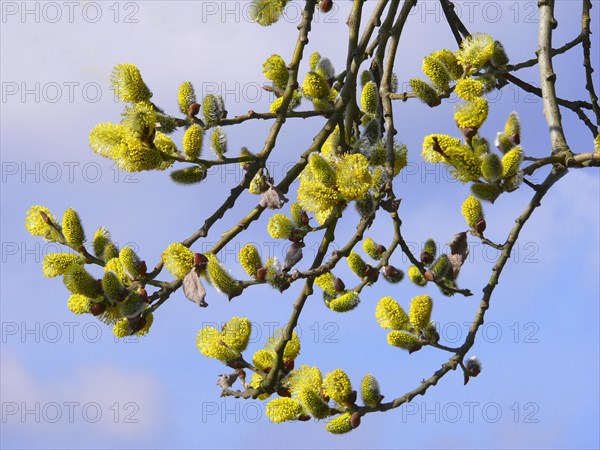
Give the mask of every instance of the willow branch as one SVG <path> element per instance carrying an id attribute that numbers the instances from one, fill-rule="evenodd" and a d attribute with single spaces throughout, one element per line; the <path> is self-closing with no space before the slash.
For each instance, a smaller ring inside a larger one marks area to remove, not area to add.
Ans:
<path id="1" fill-rule="evenodd" d="M 416 0 L 406 0 L 403 5 L 399 15 L 390 32 L 391 37 L 388 52 L 386 58 L 380 90 L 385 123 L 386 137 L 386 170 L 389 180 L 393 179 L 393 175 L 395 163 L 394 142 L 394 137 L 397 132 L 394 127 L 392 103 L 389 97 L 393 69 L 400 37 L 411 9 L 416 4 Z M 388 190 L 393 196 L 392 185 L 391 180 L 388 184 Z"/>
<path id="2" fill-rule="evenodd" d="M 586 75 L 586 89 L 588 90 L 593 109 L 596 119 L 596 124 L 600 126 L 600 107 L 598 103 L 598 97 L 595 91 L 592 73 L 593 75 L 594 70 L 591 63 L 590 51 L 591 47 L 590 34 L 590 9 L 592 8 L 592 4 L 590 0 L 583 0 L 582 15 L 582 32 L 581 30 L 583 53 L 584 59 L 583 63 Z M 598 132 L 597 127 L 596 129 L 596 135 Z"/>
<path id="3" fill-rule="evenodd" d="M 539 159 L 534 162 L 523 169 L 523 173 L 526 175 L 531 175 L 540 168 L 550 164 L 557 165 L 557 164 L 565 167 L 572 168 L 599 167 L 600 165 L 600 154 L 593 152 L 581 153 L 573 155 L 567 154 L 559 154 Z"/>
<path id="4" fill-rule="evenodd" d="M 459 47 L 462 42 L 461 35 L 463 39 L 470 36 L 470 34 L 466 27 L 456 13 L 454 9 L 455 8 L 453 2 L 449 0 L 440 0 L 443 12 L 445 16 Z"/>
<path id="5" fill-rule="evenodd" d="M 567 108 L 575 113 L 578 117 L 590 130 L 594 134 L 595 127 L 587 116 L 581 109 L 592 109 L 592 105 L 588 102 L 578 100 L 576 101 L 569 101 L 555 96 L 555 102 L 559 105 Z M 519 87 L 525 91 L 533 94 L 543 99 L 542 89 L 536 87 L 528 83 L 509 73 L 504 73 L 499 76 Z"/>
<path id="6" fill-rule="evenodd" d="M 288 82 L 277 117 L 271 128 L 262 151 L 255 157 L 260 160 L 266 161 L 275 146 L 277 137 L 286 119 L 286 113 L 294 92 L 298 85 L 297 81 L 299 66 L 303 53 L 304 48 L 308 43 L 308 37 L 317 0 L 307 0 L 302 15 L 302 21 L 298 26 L 299 34 L 292 60 L 288 68 L 289 74 Z M 231 189 L 230 194 L 223 204 L 204 222 L 203 226 L 188 238 L 181 243 L 188 248 L 202 237 L 207 236 L 209 230 L 216 221 L 223 217 L 226 211 L 234 206 L 237 199 L 248 186 L 260 167 L 259 163 L 255 162 L 250 167 L 241 183 Z M 159 300 L 153 305 L 154 309 L 158 308 L 181 283 L 172 282 L 158 294 Z M 155 268 L 152 274 L 159 273 L 163 264 L 161 261 Z M 263 210 L 259 207 L 258 215 Z"/>
<path id="7" fill-rule="evenodd" d="M 227 126 L 239 124 L 249 120 L 258 119 L 266 120 L 277 119 L 282 114 L 281 110 L 285 111 L 280 107 L 278 113 L 259 113 L 252 110 L 243 115 L 236 116 L 230 119 L 222 119 L 219 123 L 220 126 Z M 284 113 L 285 118 L 308 118 L 320 116 L 326 116 L 331 114 L 332 110 L 313 110 L 311 111 L 288 111 Z"/>
<path id="8" fill-rule="evenodd" d="M 399 407 L 403 404 L 409 402 L 418 395 L 424 395 L 431 386 L 435 386 L 449 371 L 455 370 L 475 343 L 475 338 L 479 327 L 483 325 L 486 312 L 489 308 L 492 295 L 502 272 L 511 255 L 512 250 L 524 225 L 528 221 L 535 209 L 541 205 L 541 200 L 553 185 L 566 174 L 566 170 L 556 166 L 546 178 L 516 221 L 508 236 L 505 246 L 498 260 L 492 269 L 492 275 L 483 290 L 483 296 L 478 310 L 463 344 L 447 362 L 429 378 L 425 380 L 416 388 L 389 402 L 382 403 L 375 407 L 356 407 L 356 411 L 362 414 L 387 411 Z"/>
<path id="9" fill-rule="evenodd" d="M 348 17 L 347 24 L 349 29 L 348 38 L 348 46 L 346 68 L 347 73 L 351 72 L 351 68 L 357 47 L 358 43 L 360 26 L 362 17 L 363 0 L 354 0 L 353 5 Z M 356 78 L 346 78 L 345 85 L 350 85 L 350 96 L 347 102 L 347 111 L 345 115 L 345 142 L 351 142 L 351 135 L 358 111 L 358 107 L 356 103 Z"/>
<path id="10" fill-rule="evenodd" d="M 551 52 L 552 44 L 552 31 L 557 25 L 556 21 L 553 15 L 554 9 L 554 0 L 542 0 L 538 2 L 539 14 L 538 41 L 538 57 L 540 74 L 543 105 L 543 110 L 548 126 L 553 154 L 562 151 L 567 151 L 568 147 L 562 126 L 562 121 L 557 99 L 555 87 L 556 75 L 553 69 Z"/>
<path id="11" fill-rule="evenodd" d="M 566 43 L 562 46 L 555 49 L 551 49 L 551 53 L 552 57 L 565 53 L 569 50 L 573 48 L 583 41 L 582 33 L 580 34 L 572 40 Z M 532 67 L 538 64 L 538 60 L 537 55 L 536 57 L 522 62 L 514 65 L 507 65 L 507 70 L 511 72 L 517 71 L 524 68 Z"/>

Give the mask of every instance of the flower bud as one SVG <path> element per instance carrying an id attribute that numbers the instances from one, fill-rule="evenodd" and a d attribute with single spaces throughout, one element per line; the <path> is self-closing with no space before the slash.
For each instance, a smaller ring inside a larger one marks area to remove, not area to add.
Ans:
<path id="1" fill-rule="evenodd" d="M 353 291 L 349 291 L 344 294 L 330 301 L 329 306 L 330 309 L 337 312 L 345 312 L 353 310 L 360 302 L 359 295 Z"/>
<path id="2" fill-rule="evenodd" d="M 185 155 L 190 159 L 194 159 L 198 158 L 201 154 L 202 148 L 203 143 L 204 131 L 198 124 L 193 124 L 186 130 L 183 139 L 183 150 Z"/>
<path id="3" fill-rule="evenodd" d="M 266 415 L 273 423 L 280 423 L 285 421 L 296 420 L 302 413 L 302 405 L 295 399 L 285 397 L 281 397 L 270 401 L 266 407 Z"/>
<path id="4" fill-rule="evenodd" d="M 178 93 L 178 100 L 179 106 L 181 113 L 186 114 L 190 111 L 190 107 L 194 104 L 198 105 L 198 111 L 200 106 L 196 103 L 196 97 L 194 89 L 192 83 L 188 81 L 184 81 L 180 87 Z"/>
<path id="5" fill-rule="evenodd" d="M 361 385 L 361 394 L 363 401 L 364 405 L 368 407 L 375 407 L 381 402 L 382 398 L 380 391 L 379 384 L 376 378 L 372 374 L 367 374 L 363 379 Z"/>
<path id="6" fill-rule="evenodd" d="M 409 354 L 414 352 L 420 350 L 422 346 L 418 338 L 414 335 L 410 333 L 403 331 L 394 330 L 388 333 L 387 340 L 389 345 L 395 346 L 403 349 L 408 350 Z"/>
<path id="7" fill-rule="evenodd" d="M 471 186 L 471 191 L 474 196 L 481 200 L 486 201 L 493 203 L 502 192 L 501 188 L 495 184 L 485 183 L 473 183 Z"/>
<path id="8" fill-rule="evenodd" d="M 95 278 L 90 275 L 82 265 L 78 264 L 71 264 L 64 273 L 63 282 L 69 291 L 74 294 L 80 294 L 90 298 L 95 298 L 99 294 Z"/>
<path id="9" fill-rule="evenodd" d="M 408 316 L 399 304 L 392 298 L 387 296 L 382 298 L 377 305 L 375 313 L 376 318 L 380 326 L 385 329 L 392 329 L 401 330 L 406 328 L 409 322 Z"/>
<path id="10" fill-rule="evenodd" d="M 120 281 L 118 275 L 111 271 L 106 271 L 102 279 L 102 287 L 106 296 L 113 301 L 118 301 L 122 299 L 124 292 L 124 288 Z"/>
<path id="11" fill-rule="evenodd" d="M 502 177 L 503 169 L 502 163 L 500 157 L 495 153 L 488 153 L 482 157 L 481 166 L 481 171 L 485 179 L 490 182 L 494 182 L 498 180 Z"/>
<path id="12" fill-rule="evenodd" d="M 85 234 L 78 215 L 74 209 L 70 208 L 64 213 L 62 220 L 62 232 L 68 244 L 77 249 L 82 246 L 85 239 Z"/>
<path id="13" fill-rule="evenodd" d="M 78 264 L 83 265 L 85 261 L 81 256 L 68 253 L 56 253 L 52 254 L 47 254 L 44 258 L 42 266 L 43 266 L 43 273 L 45 277 L 55 277 L 64 274 L 69 267 L 73 264 Z"/>
<path id="14" fill-rule="evenodd" d="M 133 103 L 148 102 L 153 95 L 142 79 L 139 69 L 135 65 L 128 63 L 115 65 L 111 77 L 111 85 L 113 90 L 122 102 L 129 102 Z"/>
<path id="15" fill-rule="evenodd" d="M 423 59 L 422 69 L 426 76 L 439 88 L 445 92 L 448 88 L 450 79 L 450 75 L 447 71 L 444 65 L 436 58 L 432 56 L 428 56 Z"/>
<path id="16" fill-rule="evenodd" d="M 183 279 L 188 272 L 192 269 L 194 262 L 194 254 L 191 250 L 180 243 L 171 243 L 162 254 L 162 260 L 167 270 L 178 279 Z"/>
<path id="17" fill-rule="evenodd" d="M 123 317 L 131 319 L 140 315 L 146 307 L 146 303 L 142 297 L 136 292 L 131 292 L 127 297 L 120 305 L 120 312 Z"/>
<path id="18" fill-rule="evenodd" d="M 524 153 L 521 147 L 518 146 L 513 148 L 504 155 L 502 159 L 502 177 L 507 179 L 517 175 L 520 168 L 521 162 L 523 161 Z"/>
<path id="19" fill-rule="evenodd" d="M 414 95 L 415 95 L 423 102 L 432 107 L 438 106 L 441 102 L 441 101 L 436 90 L 427 83 L 417 78 L 412 78 L 410 81 L 410 86 Z"/>
<path id="20" fill-rule="evenodd" d="M 79 294 L 74 294 L 69 297 L 67 304 L 70 311 L 77 315 L 92 312 L 93 307 L 97 304 L 92 304 L 89 298 L 83 295 Z"/>
<path id="21" fill-rule="evenodd" d="M 248 344 L 251 331 L 251 323 L 248 318 L 232 317 L 227 323 L 222 331 L 224 343 L 230 348 L 238 352 L 241 352 L 245 350 Z"/>
<path id="22" fill-rule="evenodd" d="M 431 271 L 434 273 L 435 279 L 439 280 L 445 277 L 449 273 L 451 269 L 451 265 L 449 260 L 446 254 L 442 254 L 431 267 Z M 433 281 L 432 279 L 427 281 Z"/>
<path id="23" fill-rule="evenodd" d="M 345 372 L 341 369 L 335 369 L 334 371 L 327 373 L 323 381 L 324 393 L 341 405 L 348 403 L 352 394 L 352 389 L 350 380 Z"/>
<path id="24" fill-rule="evenodd" d="M 516 112 L 511 112 L 508 117 L 507 122 L 506 120 L 504 131 L 504 135 L 510 140 L 512 144 L 516 145 L 520 145 L 520 135 L 521 131 L 520 122 L 519 118 Z"/>
<path id="25" fill-rule="evenodd" d="M 409 316 L 410 322 L 416 330 L 420 331 L 426 328 L 430 321 L 433 304 L 431 297 L 428 295 L 420 295 L 422 296 L 417 296 L 412 299 L 410 307 Z"/>
<path id="26" fill-rule="evenodd" d="M 454 118 L 458 127 L 462 129 L 467 128 L 472 128 L 479 129 L 485 121 L 487 119 L 489 107 L 487 100 L 481 97 L 478 97 L 471 101 L 458 106 L 455 110 Z"/>
<path id="27" fill-rule="evenodd" d="M 366 264 L 359 254 L 353 251 L 352 250 L 347 258 L 347 262 L 349 267 L 356 275 L 362 279 L 365 276 Z"/>
<path id="28" fill-rule="evenodd" d="M 347 412 L 333 419 L 326 424 L 326 430 L 333 434 L 342 434 L 350 432 L 353 428 L 351 424 L 351 418 L 352 414 Z"/>
<path id="29" fill-rule="evenodd" d="M 314 418 L 319 419 L 323 419 L 328 417 L 330 410 L 329 406 L 325 403 L 318 393 L 313 389 L 309 387 L 306 387 L 299 392 L 298 399 L 304 407 Z"/>
<path id="30" fill-rule="evenodd" d="M 408 276 L 411 281 L 415 284 L 422 287 L 426 285 L 427 281 L 416 266 L 410 266 L 408 270 Z"/>
<path id="31" fill-rule="evenodd" d="M 110 234 L 108 230 L 104 227 L 100 227 L 95 233 L 93 239 L 93 244 L 94 254 L 99 258 L 103 258 L 104 251 L 106 246 L 111 242 L 110 238 Z"/>
<path id="32" fill-rule="evenodd" d="M 228 151 L 228 144 L 227 137 L 225 133 L 221 127 L 215 127 L 213 131 L 210 138 L 210 142 L 211 148 L 215 154 L 219 158 L 223 158 L 224 154 Z"/>
<path id="33" fill-rule="evenodd" d="M 135 251 L 126 245 L 119 253 L 119 260 L 121 263 L 122 268 L 125 274 L 132 280 L 139 278 L 139 266 L 140 260 Z"/>
<path id="34" fill-rule="evenodd" d="M 474 228 L 476 224 L 480 221 L 484 219 L 483 210 L 480 202 L 473 196 L 469 196 L 463 203 L 461 207 L 461 212 L 467 223 L 471 228 Z"/>
<path id="35" fill-rule="evenodd" d="M 257 277 L 257 272 L 263 267 L 263 263 L 257 249 L 253 245 L 249 243 L 242 247 L 238 256 L 240 263 L 248 275 L 252 277 Z"/>
<path id="36" fill-rule="evenodd" d="M 361 97 L 361 108 L 365 113 L 370 114 L 376 114 L 379 104 L 379 97 L 377 85 L 372 81 L 368 81 L 364 86 L 362 90 Z"/>
<path id="37" fill-rule="evenodd" d="M 293 223 L 288 217 L 283 214 L 274 214 L 269 221 L 267 229 L 271 237 L 278 239 L 289 239 L 290 236 L 294 227 Z"/>

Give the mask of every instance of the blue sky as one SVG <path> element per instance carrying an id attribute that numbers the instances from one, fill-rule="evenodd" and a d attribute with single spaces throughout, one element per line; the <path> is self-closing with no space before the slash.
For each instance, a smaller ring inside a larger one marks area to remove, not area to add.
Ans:
<path id="1" fill-rule="evenodd" d="M 298 285 L 282 294 L 262 286 L 231 302 L 209 289 L 208 309 L 199 309 L 177 292 L 157 313 L 149 336 L 116 343 L 110 329 L 88 316 L 73 316 L 66 307 L 68 294 L 60 279 L 44 279 L 41 272 L 42 256 L 60 249 L 28 235 L 23 225 L 26 211 L 34 204 L 46 205 L 59 218 L 68 207 L 76 208 L 90 237 L 98 226 L 107 226 L 117 244 L 131 244 L 152 267 L 168 244 L 187 238 L 224 199 L 241 173 L 219 169 L 200 185 L 184 187 L 171 184 L 166 173 L 125 174 L 92 152 L 87 145 L 88 132 L 100 121 L 118 121 L 122 105 L 116 102 L 107 82 L 113 65 L 124 62 L 136 63 L 154 94 L 153 100 L 171 113 L 177 112 L 177 89 L 182 81 L 192 81 L 199 95 L 216 91 L 223 95 L 230 115 L 266 110 L 271 99 L 262 87 L 262 61 L 275 52 L 289 61 L 297 33 L 295 26 L 302 3 L 291 3 L 282 22 L 266 29 L 248 21 L 247 2 L 145 2 L 85 3 L 2 2 L 1 47 L 2 270 L 0 314 L 2 326 L 1 385 L 3 448 L 430 448 L 597 448 L 599 415 L 599 178 L 597 170 L 570 171 L 552 190 L 524 230 L 497 289 L 473 353 L 483 359 L 484 373 L 464 387 L 461 372 L 451 373 L 426 395 L 395 411 L 364 417 L 360 428 L 345 436 L 328 435 L 322 422 L 274 425 L 264 416 L 265 402 L 222 399 L 215 380 L 228 368 L 197 353 L 194 336 L 203 325 L 224 322 L 234 315 L 249 317 L 255 326 L 247 356 L 261 347 L 272 329 L 287 322 Z M 411 355 L 388 346 L 373 314 L 380 296 L 391 295 L 405 307 L 416 294 L 431 293 L 435 302 L 433 319 L 440 324 L 441 337 L 449 346 L 463 341 L 498 252 L 472 240 L 470 259 L 461 272 L 460 285 L 475 292 L 474 298 L 442 297 L 436 289 L 420 289 L 406 281 L 392 288 L 383 282 L 363 292 L 361 306 L 342 316 L 325 308 L 318 294 L 306 304 L 300 323 L 302 350 L 296 364 L 318 365 L 324 373 L 339 367 L 348 373 L 356 387 L 365 373 L 375 373 L 388 400 L 412 389 L 445 361 L 447 356 L 431 348 Z M 459 208 L 469 188 L 451 180 L 445 172 L 420 160 L 422 136 L 434 132 L 456 134 L 451 101 L 433 110 L 415 101 L 394 104 L 398 139 L 409 147 L 409 165 L 396 182 L 406 240 L 418 247 L 430 236 L 442 245 L 465 226 Z M 537 17 L 536 2 L 467 2 L 459 11 L 470 31 L 486 31 L 504 44 L 513 63 L 533 57 L 536 49 Z M 399 48 L 396 70 L 401 86 L 420 72 L 422 57 L 439 48 L 456 48 L 437 3 L 424 1 L 412 13 Z M 481 131 L 491 141 L 513 109 L 522 117 L 522 142 L 527 155 L 541 157 L 550 152 L 541 100 L 508 86 L 490 99 L 490 116 Z M 346 18 L 350 2 L 337 2 L 329 16 L 318 15 L 306 51 L 328 56 L 340 71 L 345 59 Z M 323 123 L 321 119 L 290 120 L 278 140 L 271 172 L 279 180 Z M 501 242 L 533 193 L 525 187 L 485 207 L 490 239 Z M 248 241 L 259 243 L 263 256 L 283 256 L 286 247 L 266 234 L 267 213 L 256 225 L 225 248 L 220 257 L 235 275 L 243 275 L 235 251 Z M 572 99 L 586 98 L 580 48 L 555 59 L 558 95 Z M 580 2 L 558 0 L 555 41 L 559 46 L 579 33 Z M 250 122 L 227 131 L 232 155 L 243 145 L 258 151 L 271 123 Z M 257 203 L 248 193 L 193 250 L 204 251 Z M 575 152 L 592 151 L 591 137 L 568 110 L 562 113 L 570 146 Z M 390 222 L 384 217 L 366 233 L 385 245 L 391 238 Z M 352 211 L 336 236 L 339 246 L 351 234 L 357 218 Z M 537 68 L 518 73 L 526 81 L 539 86 Z M 600 3 L 593 1 L 592 27 L 596 37 Z M 409 265 L 398 253 L 391 261 L 404 270 Z M 351 285 L 352 275 L 342 266 L 338 273 Z M 309 243 L 305 255 L 313 256 L 316 247 Z"/>

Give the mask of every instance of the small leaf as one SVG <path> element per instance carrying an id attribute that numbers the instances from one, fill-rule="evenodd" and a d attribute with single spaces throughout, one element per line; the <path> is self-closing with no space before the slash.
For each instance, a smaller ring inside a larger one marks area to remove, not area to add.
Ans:
<path id="1" fill-rule="evenodd" d="M 461 268 L 465 261 L 469 253 L 467 241 L 467 232 L 462 232 L 455 235 L 449 243 L 450 250 L 450 254 L 449 259 L 452 266 L 454 278 L 455 280 L 457 278 Z"/>
<path id="2" fill-rule="evenodd" d="M 208 305 L 205 301 L 206 291 L 199 277 L 196 273 L 194 268 L 192 268 L 183 279 L 183 287 L 184 295 L 191 301 L 195 303 L 200 307 L 207 307 Z"/>

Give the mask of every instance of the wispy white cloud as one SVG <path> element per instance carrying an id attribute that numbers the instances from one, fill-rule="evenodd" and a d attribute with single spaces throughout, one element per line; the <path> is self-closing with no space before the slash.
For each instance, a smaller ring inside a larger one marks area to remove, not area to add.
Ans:
<path id="1" fill-rule="evenodd" d="M 164 404 L 163 388 L 157 378 L 138 369 L 125 369 L 109 363 L 97 363 L 93 365 L 83 365 L 73 373 L 66 373 L 60 378 L 46 377 L 41 373 L 33 373 L 20 360 L 16 354 L 4 350 L 2 357 L 2 377 L 1 381 L 3 442 L 10 444 L 12 439 L 21 436 L 20 444 L 68 447 L 92 447 L 102 442 L 121 440 L 128 445 L 150 445 L 153 439 L 160 435 L 160 424 L 164 419 L 161 414 Z"/>

